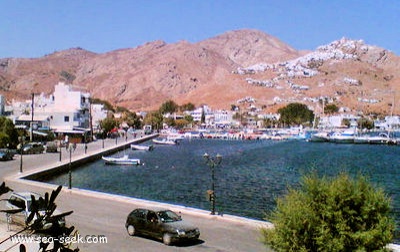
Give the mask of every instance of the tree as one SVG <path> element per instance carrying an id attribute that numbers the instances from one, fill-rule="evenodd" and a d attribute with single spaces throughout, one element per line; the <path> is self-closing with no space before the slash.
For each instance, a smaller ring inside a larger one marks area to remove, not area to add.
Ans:
<path id="1" fill-rule="evenodd" d="M 175 127 L 179 129 L 181 129 L 188 125 L 189 123 L 190 122 L 185 119 L 177 119 L 175 122 Z"/>
<path id="2" fill-rule="evenodd" d="M 290 125 L 294 125 L 311 124 L 313 120 L 314 116 L 314 113 L 310 110 L 309 110 L 305 104 L 297 103 L 292 103 L 282 108 L 278 109 L 278 114 L 279 112 L 281 116 L 280 119 L 284 124 Z"/>
<path id="3" fill-rule="evenodd" d="M 128 126 L 132 127 L 136 129 L 142 128 L 141 127 L 141 123 L 142 125 L 141 119 L 142 118 L 136 115 L 138 114 L 129 111 L 128 109 L 127 111 L 125 111 L 123 115 L 122 120 L 126 122 Z"/>
<path id="4" fill-rule="evenodd" d="M 118 126 L 118 122 L 112 117 L 108 117 L 100 121 L 100 126 L 104 133 L 108 133 L 109 132 L 117 126 Z"/>
<path id="5" fill-rule="evenodd" d="M 327 177 L 320 178 L 314 173 L 302 178 L 299 189 L 290 188 L 287 195 L 277 200 L 277 206 L 270 218 L 275 227 L 271 229 L 262 229 L 263 242 L 277 251 L 382 251 L 387 244 L 392 240 L 395 227 L 394 219 L 390 216 L 390 200 L 381 189 L 373 187 L 365 177 L 360 175 L 355 179 L 350 178 L 347 174 L 343 173 L 335 178 L 328 179 Z"/>
<path id="6" fill-rule="evenodd" d="M 358 124 L 360 129 L 365 129 L 363 128 L 369 129 L 373 129 L 374 127 L 374 121 L 364 117 L 361 118 L 357 120 L 357 124 Z"/>
<path id="7" fill-rule="evenodd" d="M 165 102 L 160 106 L 159 111 L 161 114 L 172 113 L 176 112 L 178 108 L 178 105 L 174 102 L 175 101 L 169 100 Z"/>
<path id="8" fill-rule="evenodd" d="M 206 118 L 204 109 L 202 109 L 201 120 L 201 124 L 205 123 L 205 120 Z"/>
<path id="9" fill-rule="evenodd" d="M 5 117 L 0 117 L 0 148 L 7 148 L 5 147 L 15 148 L 17 143 L 18 143 L 18 133 L 13 122 L 9 119 Z"/>
<path id="10" fill-rule="evenodd" d="M 152 125 L 152 128 L 155 129 L 160 129 L 162 128 L 163 118 L 162 114 L 158 111 L 154 111 L 152 112 L 148 112 L 143 121 L 144 124 Z"/>
<path id="11" fill-rule="evenodd" d="M 324 113 L 329 114 L 333 114 L 339 111 L 339 108 L 334 104 L 327 104 L 324 108 Z"/>
<path id="12" fill-rule="evenodd" d="M 183 112 L 184 111 L 191 111 L 195 110 L 195 105 L 189 102 L 189 103 L 184 104 L 180 106 L 179 110 Z"/>

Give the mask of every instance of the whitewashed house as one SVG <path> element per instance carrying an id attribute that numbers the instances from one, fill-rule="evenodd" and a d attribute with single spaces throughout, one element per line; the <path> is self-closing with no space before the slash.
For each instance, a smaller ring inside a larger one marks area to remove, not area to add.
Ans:
<path id="1" fill-rule="evenodd" d="M 71 86 L 60 82 L 55 87 L 53 95 L 46 97 L 42 94 L 34 97 L 33 115 L 33 126 L 38 125 L 43 126 L 44 123 L 49 129 L 53 131 L 59 136 L 68 135 L 83 139 L 86 134 L 91 131 L 90 126 L 90 94 L 86 92 L 75 90 Z M 32 108 L 29 115 L 22 115 L 17 118 L 15 122 L 23 123 L 32 118 Z"/>
<path id="2" fill-rule="evenodd" d="M 100 121 L 104 120 L 107 116 L 108 110 L 104 109 L 104 105 L 102 104 L 91 104 L 91 108 L 92 124 L 93 130 L 99 130 L 100 128 Z"/>

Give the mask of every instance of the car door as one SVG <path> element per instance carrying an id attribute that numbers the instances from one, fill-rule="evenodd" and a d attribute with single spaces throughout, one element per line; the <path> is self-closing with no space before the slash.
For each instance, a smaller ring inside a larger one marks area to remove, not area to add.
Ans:
<path id="1" fill-rule="evenodd" d="M 147 211 L 143 209 L 139 209 L 135 211 L 134 211 L 130 217 L 130 218 L 129 222 L 133 224 L 138 233 L 145 233 L 146 223 L 146 217 Z"/>
<path id="2" fill-rule="evenodd" d="M 24 211 L 13 214 L 10 215 L 12 222 L 15 222 L 20 224 L 25 225 L 26 215 L 26 203 L 22 198 L 12 195 L 9 200 L 8 199 L 7 206 L 11 209 L 24 209 L 22 210 Z"/>
<path id="3" fill-rule="evenodd" d="M 149 210 L 146 217 L 146 229 L 149 235 L 150 235 L 154 237 L 160 237 L 160 229 L 159 220 L 157 214 L 153 211 Z"/>

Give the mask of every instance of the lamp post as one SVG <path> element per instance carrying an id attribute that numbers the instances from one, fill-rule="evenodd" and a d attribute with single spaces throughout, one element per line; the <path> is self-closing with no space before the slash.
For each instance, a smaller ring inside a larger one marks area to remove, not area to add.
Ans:
<path id="1" fill-rule="evenodd" d="M 68 179 L 69 177 L 68 182 L 68 189 L 71 189 L 72 187 L 72 169 L 71 165 L 72 157 L 72 152 L 75 151 L 76 147 L 76 144 L 74 143 L 69 143 L 67 146 L 67 150 L 68 150 L 70 155 L 68 156 L 70 157 L 69 160 L 69 166 Z"/>
<path id="2" fill-rule="evenodd" d="M 216 201 L 215 186 L 215 167 L 219 165 L 221 165 L 220 164 L 222 160 L 222 156 L 219 154 L 216 155 L 215 158 L 210 157 L 206 152 L 203 156 L 205 160 L 207 165 L 210 167 L 211 171 L 211 182 L 212 182 L 210 191 L 208 191 L 209 195 L 209 199 L 211 203 L 211 215 L 215 215 L 215 205 Z"/>
<path id="3" fill-rule="evenodd" d="M 59 158 L 59 162 L 63 161 L 62 160 L 62 146 L 61 139 L 58 144 L 60 149 Z"/>
<path id="4" fill-rule="evenodd" d="M 18 139 L 20 143 L 20 168 L 19 172 L 22 173 L 23 171 L 23 149 L 25 138 L 25 136 L 21 136 L 19 137 L 18 138 Z"/>
<path id="5" fill-rule="evenodd" d="M 84 153 L 87 154 L 87 147 L 86 138 L 86 134 L 85 132 L 83 136 L 84 146 Z"/>

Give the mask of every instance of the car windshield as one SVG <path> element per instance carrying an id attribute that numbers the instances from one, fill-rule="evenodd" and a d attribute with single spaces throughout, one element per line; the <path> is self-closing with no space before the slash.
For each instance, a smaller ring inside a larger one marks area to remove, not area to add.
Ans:
<path id="1" fill-rule="evenodd" d="M 159 216 L 162 222 L 173 222 L 180 221 L 181 219 L 181 217 L 175 213 L 169 210 L 165 210 L 167 211 L 162 211 L 158 212 L 158 216 Z"/>

